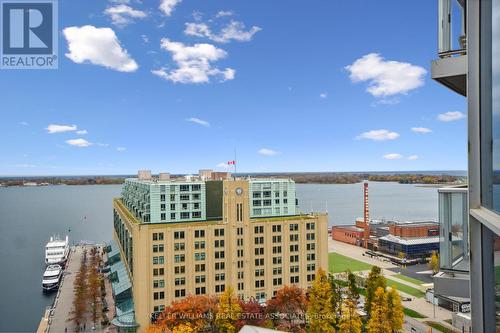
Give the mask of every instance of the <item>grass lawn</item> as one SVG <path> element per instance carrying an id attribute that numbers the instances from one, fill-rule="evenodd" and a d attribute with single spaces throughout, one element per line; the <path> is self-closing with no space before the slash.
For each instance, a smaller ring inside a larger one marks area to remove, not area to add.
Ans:
<path id="1" fill-rule="evenodd" d="M 425 283 L 426 282 L 417 279 L 406 276 L 402 274 L 397 274 L 392 276 L 402 280 L 418 285 L 421 285 Z"/>
<path id="2" fill-rule="evenodd" d="M 398 290 L 410 295 L 417 297 L 424 297 L 425 295 L 423 292 L 417 289 L 401 283 L 395 281 L 390 279 L 387 279 L 387 286 L 389 287 L 393 285 L 395 285 Z"/>
<path id="3" fill-rule="evenodd" d="M 350 258 L 337 253 L 329 253 L 329 271 L 333 273 L 338 273 L 347 271 L 349 269 L 354 272 L 357 271 L 370 270 L 372 267 L 372 265 Z"/>
<path id="4" fill-rule="evenodd" d="M 454 333 L 458 332 L 457 330 L 453 330 L 443 326 L 442 324 L 436 322 L 430 321 L 425 321 L 425 323 L 435 329 L 440 331 L 444 333 Z"/>
<path id="5" fill-rule="evenodd" d="M 404 308 L 404 311 L 405 315 L 406 315 L 413 318 L 425 318 L 427 317 L 420 313 L 415 311 L 408 308 Z"/>

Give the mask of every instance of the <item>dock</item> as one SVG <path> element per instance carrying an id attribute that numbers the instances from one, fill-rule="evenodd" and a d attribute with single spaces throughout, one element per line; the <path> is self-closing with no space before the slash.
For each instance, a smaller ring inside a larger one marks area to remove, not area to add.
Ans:
<path id="1" fill-rule="evenodd" d="M 53 305 L 45 311 L 45 315 L 42 319 L 38 328 L 37 333 L 89 332 L 116 332 L 113 326 L 102 326 L 99 319 L 94 328 L 90 315 L 88 313 L 86 322 L 79 328 L 70 320 L 73 304 L 75 280 L 77 273 L 81 267 L 84 250 L 90 251 L 93 246 L 87 245 L 78 245 L 71 248 L 70 255 L 56 296 Z M 105 278 L 106 298 L 110 308 L 114 308 L 112 301 L 110 283 Z"/>

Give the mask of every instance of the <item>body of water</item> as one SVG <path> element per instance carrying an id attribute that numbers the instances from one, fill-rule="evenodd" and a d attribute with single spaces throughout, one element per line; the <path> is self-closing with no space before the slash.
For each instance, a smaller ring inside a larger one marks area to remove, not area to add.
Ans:
<path id="1" fill-rule="evenodd" d="M 112 233 L 112 199 L 120 195 L 121 185 L 97 185 L 89 186 L 8 187 L 0 189 L 0 258 L 2 295 L 0 299 L 0 332 L 35 332 L 46 306 L 52 305 L 53 297 L 44 295 L 41 288 L 41 279 L 44 268 L 44 246 L 52 234 L 66 235 L 71 228 L 70 239 L 75 242 L 83 241 L 104 242 L 110 240 Z M 370 209 L 372 218 L 379 218 L 408 220 L 437 219 L 437 189 L 392 183 L 370 183 Z M 356 218 L 362 216 L 363 208 L 363 195 L 362 184 L 335 185 L 297 184 L 297 195 L 302 212 L 329 210 L 329 224 L 353 224 Z"/>

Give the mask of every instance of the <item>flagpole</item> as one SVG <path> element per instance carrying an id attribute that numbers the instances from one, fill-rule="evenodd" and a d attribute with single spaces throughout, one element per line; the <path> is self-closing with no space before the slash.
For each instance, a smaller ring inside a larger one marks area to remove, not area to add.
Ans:
<path id="1" fill-rule="evenodd" d="M 237 169 L 236 165 L 237 161 L 236 163 L 236 147 L 234 150 L 234 178 L 236 181 L 236 169 L 237 171 L 236 167 Z"/>

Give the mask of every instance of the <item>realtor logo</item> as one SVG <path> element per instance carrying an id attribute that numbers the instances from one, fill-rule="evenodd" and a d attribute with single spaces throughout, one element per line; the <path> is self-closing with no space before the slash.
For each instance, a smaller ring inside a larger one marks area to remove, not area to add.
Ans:
<path id="1" fill-rule="evenodd" d="M 0 69 L 57 69 L 58 63 L 57 53 L 58 47 L 57 4 L 57 0 L 40 0 L 22 1 L 18 0 L 14 1 L 0 0 L 1 35 L 0 55 L 1 59 L 0 64 Z"/>

